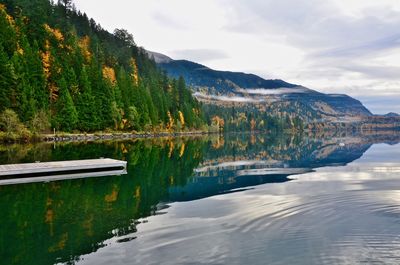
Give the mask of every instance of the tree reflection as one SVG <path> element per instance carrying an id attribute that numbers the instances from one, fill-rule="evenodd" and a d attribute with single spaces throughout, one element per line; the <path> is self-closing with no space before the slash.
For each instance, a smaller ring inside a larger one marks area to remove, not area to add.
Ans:
<path id="1" fill-rule="evenodd" d="M 116 237 L 123 237 L 120 242 L 136 239 L 134 235 L 144 218 L 158 213 L 166 207 L 169 202 L 191 200 L 244 189 L 248 187 L 266 183 L 289 181 L 292 174 L 298 174 L 314 168 L 330 165 L 343 165 L 359 158 L 373 143 L 380 142 L 398 143 L 400 138 L 397 134 L 357 136 L 333 136 L 315 137 L 311 135 L 234 135 L 193 138 L 141 140 L 97 143 L 48 144 L 1 146 L 0 151 L 0 163 L 14 163 L 38 161 L 64 160 L 107 157 L 128 161 L 128 175 L 69 180 L 45 183 L 0 186 L 0 206 L 2 210 L 0 217 L 0 250 L 4 264 L 52 264 L 62 262 L 73 264 L 82 255 L 93 252 L 104 246 L 106 240 Z"/>

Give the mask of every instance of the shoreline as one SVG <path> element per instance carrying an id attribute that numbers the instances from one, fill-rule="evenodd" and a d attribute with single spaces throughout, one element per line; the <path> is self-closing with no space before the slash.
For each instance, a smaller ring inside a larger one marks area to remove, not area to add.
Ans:
<path id="1" fill-rule="evenodd" d="M 118 140 L 141 139 L 173 138 L 184 137 L 190 137 L 211 135 L 230 134 L 253 134 L 272 133 L 269 131 L 261 131 L 258 130 L 254 131 L 231 131 L 227 132 L 215 131 L 196 131 L 174 132 L 106 132 L 84 133 L 74 133 L 44 134 L 35 135 L 25 138 L 20 136 L 12 137 L 0 137 L 0 144 L 29 143 L 38 143 L 42 142 L 47 143 L 78 142 L 92 142 L 97 141 Z M 300 131 L 283 131 L 280 133 L 321 133 L 323 134 L 329 132 L 364 133 L 378 133 L 391 132 L 400 133 L 400 128 L 364 128 L 360 130 L 354 130 L 347 128 L 330 128 L 331 130 L 327 128 L 319 129 L 307 129 Z"/>
<path id="2" fill-rule="evenodd" d="M 44 134 L 40 135 L 36 141 L 39 142 L 55 143 L 58 142 L 88 142 L 108 140 L 134 139 L 147 139 L 158 138 L 175 137 L 196 136 L 216 134 L 220 134 L 218 132 L 200 131 L 191 131 L 187 132 L 161 132 L 153 133 L 155 132 L 132 133 L 124 133 L 120 132 L 110 133 L 83 133 L 73 134 L 75 133 L 67 134 L 62 134 L 58 135 L 50 134 Z"/>
<path id="3" fill-rule="evenodd" d="M 206 135 L 219 134 L 219 132 L 211 131 L 187 131 L 185 132 L 142 132 L 138 133 L 120 132 L 107 132 L 85 133 L 70 133 L 48 134 L 40 134 L 27 137 L 18 136 L 10 137 L 4 136 L 0 137 L 0 144 L 17 144 L 38 143 L 42 142 L 46 143 L 71 142 L 89 142 L 111 140 L 145 139 L 150 139 L 174 137 L 182 137 L 199 136 Z"/>

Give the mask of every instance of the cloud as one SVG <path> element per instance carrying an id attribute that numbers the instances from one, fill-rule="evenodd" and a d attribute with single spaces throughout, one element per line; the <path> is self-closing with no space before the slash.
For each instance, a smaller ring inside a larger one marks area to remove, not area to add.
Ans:
<path id="1" fill-rule="evenodd" d="M 182 50 L 177 50 L 170 52 L 171 56 L 172 56 L 177 59 L 184 59 L 191 60 L 197 62 L 201 62 L 199 63 L 215 60 L 225 59 L 229 57 L 228 56 L 223 50 L 213 49 L 186 49 Z"/>
<path id="2" fill-rule="evenodd" d="M 312 54 L 312 56 L 319 57 L 335 57 L 333 58 L 342 57 L 347 57 L 345 58 L 354 57 L 367 56 L 371 56 L 371 54 L 377 54 L 383 52 L 387 52 L 400 46 L 400 33 L 392 36 L 386 37 L 381 39 L 368 42 L 359 45 L 353 46 L 345 46 L 328 50 Z"/>
<path id="3" fill-rule="evenodd" d="M 368 78 L 373 78 L 389 80 L 388 79 L 394 80 L 398 80 L 399 78 L 400 71 L 400 67 L 394 66 L 387 66 L 371 65 L 349 64 L 344 64 L 346 65 L 338 66 L 342 69 L 347 71 L 360 73 Z"/>
<path id="4" fill-rule="evenodd" d="M 260 95 L 264 96 L 271 95 L 278 95 L 296 93 L 305 93 L 310 92 L 310 90 L 306 88 L 300 87 L 297 87 L 293 88 L 287 88 L 267 89 L 263 89 L 259 88 L 253 89 L 239 89 L 238 92 L 239 92 L 252 95 Z"/>
<path id="5" fill-rule="evenodd" d="M 208 100 L 222 101 L 227 102 L 249 103 L 256 103 L 264 101 L 261 99 L 255 99 L 247 97 L 235 96 L 224 96 L 210 95 L 206 95 L 199 92 L 195 92 L 193 95 L 199 98 L 205 99 Z"/>
<path id="6" fill-rule="evenodd" d="M 238 32 L 258 35 L 269 38 L 273 35 L 280 35 L 285 37 L 286 41 L 295 46 L 299 46 L 307 50 L 322 49 L 362 45 L 377 40 L 386 38 L 398 34 L 398 26 L 400 23 L 400 11 L 388 10 L 382 8 L 373 10 L 373 12 L 369 9 L 365 10 L 361 8 L 361 14 L 356 17 L 343 13 L 334 0 L 321 1 L 315 0 L 300 1 L 296 0 L 283 0 L 279 1 L 267 0 L 256 0 L 250 1 L 230 0 L 231 7 L 230 20 L 235 22 L 231 24 L 227 25 L 226 29 Z M 359 4 L 360 8 L 364 5 Z"/>
<path id="7" fill-rule="evenodd" d="M 400 113 L 399 97 L 397 96 L 398 97 L 391 95 L 383 95 L 365 96 L 359 95 L 358 98 L 360 100 L 369 107 L 372 112 L 376 114 L 385 114 L 391 112 L 393 112 Z"/>
<path id="8" fill-rule="evenodd" d="M 164 27 L 168 27 L 174 30 L 178 29 L 183 30 L 189 30 L 190 28 L 185 24 L 175 18 L 176 17 L 170 16 L 161 12 L 155 12 L 155 13 L 153 16 L 154 20 Z"/>
<path id="9" fill-rule="evenodd" d="M 400 93 L 400 67 L 399 63 L 400 45 L 400 18 L 399 3 L 392 1 L 375 2 L 367 1 L 325 1 L 321 5 L 321 1 L 293 1 L 285 0 L 274 3 L 270 1 L 256 1 L 246 2 L 234 0 L 234 8 L 230 15 L 236 16 L 236 23 L 226 28 L 231 31 L 251 35 L 257 35 L 267 41 L 279 41 L 302 50 L 304 54 L 303 59 L 296 69 L 286 69 L 292 73 L 282 73 L 291 81 L 326 92 L 335 93 L 346 93 L 359 98 L 371 110 L 378 113 L 384 113 L 391 110 L 399 111 Z"/>
<path id="10" fill-rule="evenodd" d="M 389 94 L 400 102 L 400 62 L 400 2 L 396 0 L 267 0 L 205 0 L 201 1 L 171 0 L 167 1 L 157 0 L 139 1 L 114 0 L 112 4 L 108 1 L 86 0 L 75 0 L 76 4 L 111 32 L 114 28 L 125 28 L 132 32 L 137 43 L 147 49 L 165 54 L 178 59 L 187 59 L 206 64 L 209 68 L 232 71 L 255 72 L 265 78 L 277 78 L 324 92 L 345 93 L 356 97 L 361 96 L 369 108 L 398 110 L 399 106 L 390 101 L 387 105 L 382 97 L 381 108 L 376 105 L 380 103 L 366 99 Z"/>

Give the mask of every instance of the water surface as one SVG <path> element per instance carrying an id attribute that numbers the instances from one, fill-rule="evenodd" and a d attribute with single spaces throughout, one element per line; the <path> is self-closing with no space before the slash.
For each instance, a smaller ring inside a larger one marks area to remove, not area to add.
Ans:
<path id="1" fill-rule="evenodd" d="M 400 136 L 395 133 L 377 135 L 324 135 L 320 136 L 290 135 L 231 135 L 224 137 L 209 137 L 78 144 L 6 146 L 0 148 L 0 163 L 12 163 L 110 157 L 128 161 L 128 174 L 124 175 L 28 184 L 0 186 L 0 251 L 3 264 L 250 264 L 400 264 Z"/>

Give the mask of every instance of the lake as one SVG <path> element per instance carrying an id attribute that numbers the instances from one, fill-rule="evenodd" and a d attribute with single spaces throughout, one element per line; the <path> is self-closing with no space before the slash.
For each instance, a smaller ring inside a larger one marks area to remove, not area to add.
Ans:
<path id="1" fill-rule="evenodd" d="M 0 146 L 0 164 L 109 157 L 128 161 L 128 174 L 40 183 L 0 186 L 0 242 L 1 264 L 248 264 L 400 264 L 400 144 L 400 133 L 388 133 L 376 134 L 280 135 L 244 134 L 168 139 L 157 139 L 87 143 L 39 144 Z"/>

